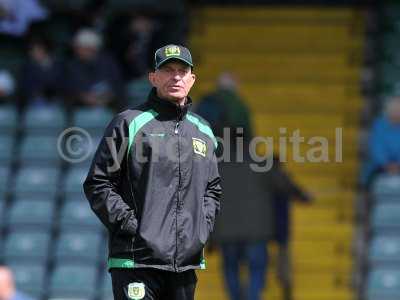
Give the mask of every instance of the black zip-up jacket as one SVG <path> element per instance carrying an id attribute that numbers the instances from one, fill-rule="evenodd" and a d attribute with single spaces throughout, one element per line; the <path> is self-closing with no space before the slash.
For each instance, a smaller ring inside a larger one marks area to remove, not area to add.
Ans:
<path id="1" fill-rule="evenodd" d="M 135 109 L 125 111 L 117 115 L 108 126 L 97 150 L 87 177 L 84 183 L 84 190 L 92 209 L 109 231 L 109 268 L 149 267 L 177 272 L 206 267 L 202 250 L 214 226 L 215 218 L 220 206 L 221 187 L 215 152 L 217 144 L 216 140 L 207 122 L 200 117 L 188 111 L 192 101 L 188 98 L 186 105 L 180 106 L 157 97 L 155 89 L 152 89 L 147 102 Z"/>

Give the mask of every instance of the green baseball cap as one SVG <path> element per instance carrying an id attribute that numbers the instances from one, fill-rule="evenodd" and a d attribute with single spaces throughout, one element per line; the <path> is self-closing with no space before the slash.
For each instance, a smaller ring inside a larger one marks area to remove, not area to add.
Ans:
<path id="1" fill-rule="evenodd" d="M 154 67 L 155 69 L 159 69 L 162 65 L 168 61 L 173 60 L 179 60 L 192 67 L 193 67 L 192 57 L 190 51 L 185 47 L 179 45 L 169 44 L 156 50 L 155 54 Z"/>

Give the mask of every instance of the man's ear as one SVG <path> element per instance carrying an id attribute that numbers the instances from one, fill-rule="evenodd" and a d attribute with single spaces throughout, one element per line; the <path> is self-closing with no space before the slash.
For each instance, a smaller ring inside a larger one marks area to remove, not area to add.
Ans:
<path id="1" fill-rule="evenodd" d="M 155 86 L 155 72 L 149 72 L 148 77 L 149 80 L 152 85 Z"/>
<path id="2" fill-rule="evenodd" d="M 194 73 L 190 74 L 192 75 L 192 79 L 193 83 L 194 83 L 196 79 L 196 75 Z"/>

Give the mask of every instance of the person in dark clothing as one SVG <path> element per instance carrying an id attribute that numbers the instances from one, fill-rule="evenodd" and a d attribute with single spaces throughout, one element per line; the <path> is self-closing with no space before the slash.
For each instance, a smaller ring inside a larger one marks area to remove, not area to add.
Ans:
<path id="1" fill-rule="evenodd" d="M 238 92 L 237 81 L 231 73 L 225 72 L 220 75 L 217 82 L 217 89 L 203 97 L 196 108 L 196 112 L 208 120 L 213 126 L 215 135 L 219 137 L 223 137 L 223 132 L 224 128 L 230 128 L 232 137 L 237 136 L 235 131 L 238 127 L 243 129 L 243 136 L 246 141 L 248 141 L 253 137 L 251 121 L 249 110 L 245 103 Z"/>
<path id="2" fill-rule="evenodd" d="M 74 50 L 75 56 L 67 65 L 66 76 L 67 74 L 67 82 L 66 86 L 71 105 L 86 106 L 110 106 L 116 108 L 123 106 L 121 93 L 123 89 L 122 80 L 118 66 L 111 56 L 101 52 L 102 40 L 100 35 L 91 29 L 82 29 L 76 33 L 74 40 Z"/>
<path id="3" fill-rule="evenodd" d="M 312 196 L 303 190 L 292 180 L 287 172 L 283 168 L 277 156 L 274 156 L 272 169 L 267 174 L 267 181 L 272 194 L 272 204 L 274 215 L 274 224 L 273 226 L 274 230 L 273 239 L 278 245 L 277 274 L 283 290 L 284 299 L 288 300 L 292 299 L 292 291 L 291 268 L 289 247 L 290 237 L 290 226 L 291 222 L 290 213 L 292 201 L 298 201 L 304 203 L 310 203 L 312 200 Z"/>
<path id="4" fill-rule="evenodd" d="M 122 74 L 125 81 L 129 81 L 136 80 L 147 74 L 151 68 L 155 46 L 155 35 L 158 29 L 158 23 L 156 20 L 149 16 L 138 14 L 137 15 L 120 18 L 111 25 L 110 31 L 111 33 L 117 31 L 121 33 L 118 35 L 114 35 L 110 34 L 110 49 L 119 63 L 122 69 Z"/>
<path id="5" fill-rule="evenodd" d="M 78 31 L 81 28 L 92 28 L 100 34 L 104 34 L 107 28 L 107 10 L 108 10 L 107 6 L 109 2 L 108 0 L 90 0 L 86 2 L 81 10 L 76 13 L 78 13 L 75 19 L 72 20 L 72 24 L 75 29 L 74 31 Z"/>
<path id="6" fill-rule="evenodd" d="M 220 163 L 220 170 L 225 188 L 223 198 L 224 210 L 216 224 L 216 230 L 212 241 L 220 247 L 223 260 L 223 272 L 230 299 L 234 300 L 239 299 L 259 300 L 265 283 L 268 258 L 266 249 L 268 240 L 273 238 L 271 196 L 264 182 L 265 174 L 254 172 L 250 166 L 253 162 L 247 150 L 252 137 L 252 131 L 251 120 L 248 109 L 237 90 L 237 84 L 232 74 L 224 73 L 219 76 L 216 90 L 205 96 L 195 110 L 212 124 L 217 136 L 224 137 L 224 130 L 229 129 L 229 144 L 224 144 L 219 148 L 218 155 L 225 155 L 227 151 L 231 160 Z M 244 132 L 240 136 L 243 140 L 243 161 L 235 161 L 237 152 L 241 150 L 236 148 L 236 135 L 239 128 Z M 247 289 L 241 281 L 239 272 L 241 263 L 249 268 L 249 281 Z M 238 216 L 244 216 L 251 218 L 251 222 L 238 222 Z"/>
<path id="7" fill-rule="evenodd" d="M 244 162 L 220 162 L 220 171 L 224 186 L 224 194 L 221 200 L 224 204 L 224 209 L 217 222 L 213 241 L 219 245 L 222 253 L 223 263 L 223 271 L 230 298 L 232 300 L 237 299 L 260 300 L 265 283 L 268 259 L 267 252 L 267 242 L 273 238 L 273 221 L 272 196 L 268 187 L 265 182 L 265 174 L 254 172 L 250 166 L 252 160 L 248 157 L 244 157 Z M 245 265 L 249 271 L 249 281 L 247 287 L 240 279 L 240 265 Z"/>
<path id="8" fill-rule="evenodd" d="M 225 161 L 220 164 L 221 175 L 225 186 L 223 199 L 224 209 L 217 223 L 213 241 L 220 246 L 223 259 L 223 270 L 229 294 L 231 300 L 241 299 L 256 300 L 260 299 L 265 284 L 269 258 L 267 244 L 271 241 L 276 240 L 279 246 L 279 263 L 278 276 L 285 290 L 285 296 L 290 295 L 289 261 L 288 250 L 290 215 L 290 204 L 293 199 L 309 202 L 309 196 L 299 188 L 295 184 L 281 167 L 278 158 L 274 159 L 271 171 L 258 173 L 252 170 L 251 165 L 254 161 L 248 151 L 251 140 L 253 136 L 249 111 L 244 102 L 240 97 L 237 90 L 237 84 L 232 75 L 224 72 L 219 78 L 216 91 L 209 94 L 198 104 L 196 112 L 209 121 L 215 129 L 216 135 L 220 137 L 224 137 L 224 129 L 229 129 L 230 135 L 230 144 L 224 145 L 223 151 L 219 150 L 218 154 L 229 151 L 231 160 L 237 158 L 236 154 L 241 149 L 236 149 L 237 128 L 241 128 L 243 132 L 240 136 L 243 140 L 243 161 Z M 241 282 L 239 271 L 241 263 L 249 268 L 249 282 L 247 287 Z M 238 214 L 248 217 L 252 222 L 238 222 Z"/>
<path id="9" fill-rule="evenodd" d="M 92 209 L 109 231 L 109 256 L 108 265 L 112 278 L 114 299 L 193 300 L 197 278 L 194 270 L 206 268 L 203 249 L 213 228 L 220 206 L 221 189 L 220 180 L 215 152 L 217 143 L 209 125 L 205 120 L 189 111 L 192 102 L 188 94 L 195 80 L 191 55 L 188 49 L 178 45 L 166 45 L 155 52 L 154 71 L 149 73 L 149 79 L 154 87 L 151 92 L 146 103 L 118 114 L 110 123 L 99 146 L 84 184 L 84 190 Z"/>
<path id="10" fill-rule="evenodd" d="M 21 78 L 19 84 L 21 105 L 34 105 L 53 101 L 62 94 L 63 88 L 62 84 L 63 70 L 62 62 L 56 59 L 53 53 L 53 47 L 51 41 L 44 37 L 37 36 L 32 38 L 29 42 L 28 50 L 29 56 L 28 61 L 23 66 L 21 72 Z"/>
<path id="11" fill-rule="evenodd" d="M 280 165 L 279 159 L 275 158 L 271 169 L 267 172 L 254 172 L 251 167 L 252 159 L 244 155 L 244 162 L 220 162 L 220 173 L 225 187 L 224 194 L 221 200 L 224 204 L 224 210 L 217 222 L 213 239 L 221 248 L 223 259 L 223 269 L 226 283 L 231 300 L 240 299 L 256 300 L 261 299 L 261 295 L 265 285 L 269 259 L 268 244 L 274 241 L 278 244 L 277 275 L 282 287 L 285 300 L 291 299 L 291 285 L 289 248 L 290 232 L 290 213 L 291 201 L 296 200 L 307 203 L 311 201 L 311 196 L 298 187 Z M 239 272 L 241 264 L 246 265 L 249 271 L 249 281 L 247 286 L 241 282 Z M 238 215 L 247 216 L 251 221 L 238 222 Z M 233 151 L 231 157 L 235 156 Z"/>

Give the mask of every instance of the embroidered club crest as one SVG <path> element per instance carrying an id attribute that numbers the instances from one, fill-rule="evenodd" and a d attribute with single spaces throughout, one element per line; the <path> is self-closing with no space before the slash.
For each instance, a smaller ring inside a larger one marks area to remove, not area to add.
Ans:
<path id="1" fill-rule="evenodd" d="M 207 150 L 207 146 L 206 142 L 200 139 L 196 138 L 192 138 L 193 142 L 193 147 L 194 153 L 198 154 L 204 157 L 206 156 Z"/>
<path id="2" fill-rule="evenodd" d="M 128 295 L 130 299 L 136 300 L 143 299 L 145 295 L 145 287 L 144 283 L 134 282 L 135 283 L 130 283 L 128 286 Z"/>

